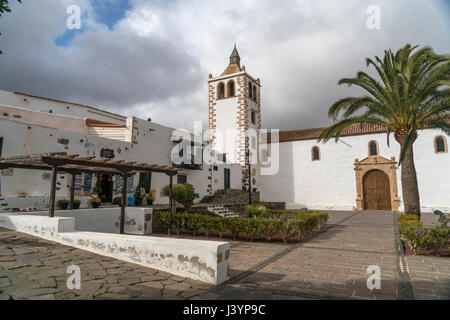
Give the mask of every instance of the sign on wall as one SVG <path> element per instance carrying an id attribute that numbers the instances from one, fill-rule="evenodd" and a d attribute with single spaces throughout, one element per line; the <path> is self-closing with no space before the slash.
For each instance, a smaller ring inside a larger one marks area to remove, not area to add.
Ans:
<path id="1" fill-rule="evenodd" d="M 74 190 L 81 190 L 83 186 L 83 175 L 81 174 L 77 174 L 76 173 L 75 178 Z"/>
<path id="2" fill-rule="evenodd" d="M 116 176 L 115 175 L 113 188 L 114 194 L 120 194 L 122 191 L 123 181 L 122 176 Z M 134 191 L 134 175 L 127 178 L 127 193 L 133 193 Z"/>
<path id="3" fill-rule="evenodd" d="M 114 150 L 110 149 L 101 149 L 100 155 L 102 158 L 106 158 L 110 159 L 114 158 Z"/>
<path id="4" fill-rule="evenodd" d="M 92 186 L 92 173 L 85 173 L 84 176 L 83 191 L 90 191 Z"/>

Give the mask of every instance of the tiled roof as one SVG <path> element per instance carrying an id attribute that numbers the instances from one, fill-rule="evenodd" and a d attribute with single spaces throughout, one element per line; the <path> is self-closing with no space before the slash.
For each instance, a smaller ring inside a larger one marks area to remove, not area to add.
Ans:
<path id="1" fill-rule="evenodd" d="M 222 74 L 220 75 L 222 76 L 237 73 L 242 71 L 241 67 L 237 64 L 229 64 Z"/>
<path id="2" fill-rule="evenodd" d="M 298 130 L 280 131 L 279 134 L 279 142 L 284 142 L 304 140 L 316 140 L 324 129 L 327 127 L 323 127 L 321 128 L 315 128 Z M 353 124 L 348 127 L 342 132 L 341 136 L 348 136 L 369 134 L 380 133 L 386 132 L 386 128 L 380 125 L 372 124 L 364 124 L 361 129 L 360 124 Z M 267 140 L 270 142 L 270 133 Z"/>

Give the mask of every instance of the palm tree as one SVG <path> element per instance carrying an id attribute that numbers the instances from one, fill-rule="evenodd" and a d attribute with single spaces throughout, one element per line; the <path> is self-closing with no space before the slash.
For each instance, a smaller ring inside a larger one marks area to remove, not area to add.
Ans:
<path id="1" fill-rule="evenodd" d="M 334 119 L 334 124 L 323 131 L 319 137 L 318 141 L 326 141 L 334 137 L 337 142 L 343 131 L 348 127 L 355 124 L 359 124 L 361 128 L 365 125 L 380 125 L 386 128 L 388 147 L 390 133 L 394 133 L 395 140 L 401 145 L 399 160 L 401 168 L 402 195 L 406 214 L 417 214 L 420 218 L 420 202 L 417 178 L 413 153 L 413 145 L 418 136 L 417 130 L 428 128 L 439 128 L 450 136 L 450 55 L 437 55 L 430 47 L 424 47 L 414 52 L 417 47 L 408 44 L 394 54 L 391 50 L 385 51 L 384 60 L 375 56 L 375 61 L 369 58 L 366 59 L 366 64 L 375 68 L 378 77 L 374 78 L 363 72 L 358 72 L 356 78 L 345 78 L 340 80 L 338 84 L 356 85 L 369 93 L 362 97 L 349 97 L 339 100 L 330 107 L 328 115 Z M 342 111 L 342 118 L 337 122 L 338 116 Z"/>

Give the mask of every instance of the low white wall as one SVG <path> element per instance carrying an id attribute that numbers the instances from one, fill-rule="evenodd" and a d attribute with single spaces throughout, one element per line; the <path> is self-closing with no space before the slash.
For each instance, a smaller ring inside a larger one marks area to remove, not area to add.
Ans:
<path id="1" fill-rule="evenodd" d="M 49 196 L 0 196 L 0 212 L 22 212 L 42 210 L 48 210 L 49 206 Z M 79 196 L 75 198 L 81 201 L 80 208 L 91 208 L 92 206 L 90 202 L 91 197 L 87 196 Z M 67 200 L 67 196 L 56 196 L 56 201 L 61 200 Z"/>
<path id="2" fill-rule="evenodd" d="M 69 210 L 55 210 L 55 217 L 70 217 L 75 218 L 75 230 L 80 231 L 84 231 L 108 233 L 120 233 L 120 207 L 114 208 L 81 209 Z M 152 218 L 153 208 L 142 208 L 126 207 L 125 214 L 125 221 L 124 232 L 128 234 L 135 234 L 139 235 L 152 233 Z M 19 215 L 42 216 L 48 216 L 48 211 L 39 211 L 41 212 L 21 213 Z"/>
<path id="3" fill-rule="evenodd" d="M 59 242 L 79 248 L 126 261 L 154 268 L 193 279 L 213 284 L 220 284 L 228 279 L 227 271 L 229 266 L 229 252 L 230 248 L 229 243 L 223 242 L 196 240 L 176 239 L 161 237 L 148 237 L 125 235 L 114 235 L 102 233 L 82 232 L 59 233 Z"/>
<path id="4" fill-rule="evenodd" d="M 212 284 L 219 284 L 229 279 L 230 245 L 226 242 L 196 240 L 176 239 L 170 238 L 103 233 L 75 231 L 75 219 L 67 217 L 57 217 L 51 218 L 25 214 L 11 214 L 0 214 L 0 226 L 37 236 L 50 240 L 103 255 L 161 270 L 182 276 Z"/>
<path id="5" fill-rule="evenodd" d="M 56 240 L 60 232 L 74 232 L 75 222 L 74 218 L 60 217 L 55 217 L 53 218 L 36 216 L 22 215 L 5 213 L 0 215 L 0 226 L 6 228 L 37 236 L 50 240 Z"/>

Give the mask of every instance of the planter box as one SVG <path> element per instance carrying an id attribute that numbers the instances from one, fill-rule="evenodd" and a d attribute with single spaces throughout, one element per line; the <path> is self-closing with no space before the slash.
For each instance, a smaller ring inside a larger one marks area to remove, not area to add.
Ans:
<path id="1" fill-rule="evenodd" d="M 436 249 L 437 248 L 432 248 L 426 249 L 420 248 L 415 252 L 409 248 L 409 246 L 404 242 L 403 241 L 403 245 L 405 252 L 405 254 L 410 255 L 422 255 L 435 256 L 450 257 L 450 242 L 449 242 L 445 245 L 439 249 L 439 255 L 438 253 Z"/>

